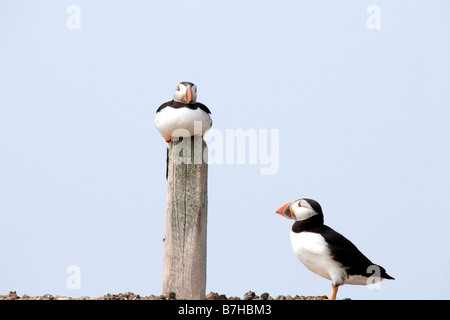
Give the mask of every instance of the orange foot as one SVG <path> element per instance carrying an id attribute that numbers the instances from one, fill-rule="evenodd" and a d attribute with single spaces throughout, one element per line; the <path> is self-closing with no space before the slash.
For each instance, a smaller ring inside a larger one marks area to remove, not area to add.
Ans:
<path id="1" fill-rule="evenodd" d="M 337 290 L 338 292 L 338 286 L 334 286 L 333 289 L 332 295 L 330 299 L 324 298 L 323 296 L 322 300 L 336 300 Z"/>
<path id="2" fill-rule="evenodd" d="M 169 136 L 169 138 L 165 141 L 168 143 L 172 142 L 171 141 L 171 136 Z"/>

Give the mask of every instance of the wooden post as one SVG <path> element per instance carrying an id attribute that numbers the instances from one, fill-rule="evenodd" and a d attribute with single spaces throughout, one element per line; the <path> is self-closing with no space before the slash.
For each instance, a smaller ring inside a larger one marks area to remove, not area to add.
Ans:
<path id="1" fill-rule="evenodd" d="M 202 137 L 193 137 L 171 142 L 169 148 L 168 175 L 168 185 L 164 257 L 163 278 L 163 294 L 168 296 L 170 292 L 175 292 L 177 299 L 204 300 L 206 287 L 206 242 L 207 220 L 207 175 L 208 171 L 207 158 L 207 147 Z"/>

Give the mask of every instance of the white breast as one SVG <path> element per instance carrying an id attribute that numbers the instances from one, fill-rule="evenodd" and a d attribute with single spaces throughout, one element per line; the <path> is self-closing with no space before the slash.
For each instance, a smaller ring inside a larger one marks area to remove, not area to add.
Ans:
<path id="1" fill-rule="evenodd" d="M 311 271 L 319 275 L 332 281 L 334 285 L 341 285 L 346 280 L 347 276 L 345 270 L 340 263 L 337 262 L 332 258 L 331 253 L 325 240 L 319 233 L 305 232 L 296 233 L 291 231 L 291 242 L 293 250 L 298 259 Z"/>
<path id="2" fill-rule="evenodd" d="M 202 136 L 212 127 L 212 121 L 209 114 L 198 108 L 194 110 L 187 108 L 178 108 L 166 107 L 156 114 L 154 121 L 155 126 L 161 134 L 166 140 L 170 137 L 181 137 Z"/>

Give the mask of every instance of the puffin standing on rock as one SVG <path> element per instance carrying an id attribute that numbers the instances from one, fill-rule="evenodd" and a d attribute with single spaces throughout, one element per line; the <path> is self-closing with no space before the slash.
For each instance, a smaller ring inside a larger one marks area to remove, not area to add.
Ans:
<path id="1" fill-rule="evenodd" d="M 291 230 L 291 242 L 293 250 L 297 257 L 308 269 L 317 274 L 332 281 L 333 292 L 330 300 L 335 300 L 339 286 L 345 284 L 364 285 L 381 281 L 384 279 L 395 279 L 387 274 L 384 268 L 371 262 L 367 257 L 363 255 L 353 243 L 340 234 L 324 224 L 324 219 L 321 206 L 317 201 L 310 199 L 303 198 L 286 204 L 275 212 L 289 219 L 295 220 Z"/>
<path id="2" fill-rule="evenodd" d="M 196 85 L 190 82 L 180 82 L 175 89 L 173 100 L 167 102 L 163 104 L 157 109 L 154 123 L 159 132 L 168 143 L 172 141 L 172 137 L 183 137 L 202 136 L 212 127 L 212 120 L 210 116 L 211 112 L 205 105 L 196 101 L 197 97 L 197 89 Z"/>

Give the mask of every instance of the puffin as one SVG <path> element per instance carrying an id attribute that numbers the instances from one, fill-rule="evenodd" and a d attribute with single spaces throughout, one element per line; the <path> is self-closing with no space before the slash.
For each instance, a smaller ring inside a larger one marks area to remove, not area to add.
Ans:
<path id="1" fill-rule="evenodd" d="M 172 100 L 164 103 L 157 109 L 154 121 L 155 126 L 166 142 L 170 143 L 173 137 L 177 138 L 182 137 L 203 136 L 212 126 L 212 120 L 210 116 L 211 113 L 208 107 L 201 103 L 197 102 L 197 88 L 195 84 L 191 82 L 183 81 L 178 84 L 175 90 L 174 95 Z"/>
<path id="2" fill-rule="evenodd" d="M 312 199 L 304 198 L 287 203 L 280 208 L 275 212 L 286 218 L 296 220 L 292 226 L 290 235 L 292 248 L 298 259 L 311 271 L 323 277 L 332 281 L 332 294 L 330 300 L 335 300 L 339 286 L 345 284 L 362 285 L 366 285 L 370 283 L 376 283 L 385 279 L 395 280 L 394 278 L 387 274 L 384 268 L 371 262 L 354 244 L 342 235 L 324 224 L 324 218 L 321 206 L 318 202 Z"/>

